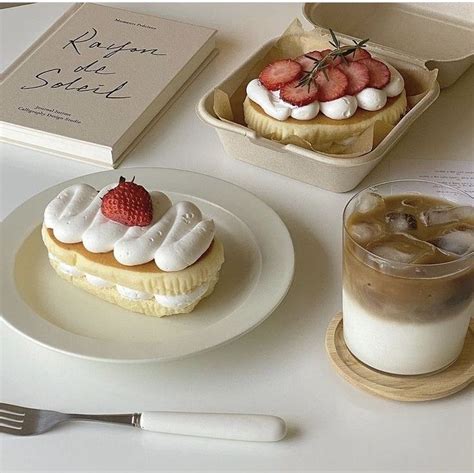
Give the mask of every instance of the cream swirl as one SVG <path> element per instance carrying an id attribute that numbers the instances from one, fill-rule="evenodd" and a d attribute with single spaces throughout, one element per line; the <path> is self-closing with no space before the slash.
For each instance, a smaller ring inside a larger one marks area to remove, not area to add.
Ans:
<path id="1" fill-rule="evenodd" d="M 363 109 L 369 111 L 377 111 L 384 107 L 388 98 L 397 96 L 404 90 L 404 81 L 402 76 L 394 67 L 389 64 L 384 62 L 385 65 L 389 68 L 390 74 L 390 81 L 384 88 L 380 89 L 369 87 L 365 88 L 354 97 L 356 97 L 358 106 Z"/>
<path id="2" fill-rule="evenodd" d="M 404 80 L 402 76 L 399 71 L 394 68 L 393 66 L 388 63 L 384 62 L 385 65 L 389 68 L 391 76 L 388 84 L 382 89 L 387 95 L 387 97 L 394 97 L 399 95 L 403 91 L 404 87 Z"/>
<path id="3" fill-rule="evenodd" d="M 358 102 L 354 96 L 347 95 L 337 99 L 330 101 L 320 103 L 321 112 L 329 118 L 337 120 L 341 120 L 353 116 L 356 111 L 358 106 Z"/>
<path id="4" fill-rule="evenodd" d="M 183 201 L 173 205 L 166 195 L 156 191 L 150 192 L 153 208 L 153 219 L 150 225 L 143 227 L 122 225 L 107 218 L 101 212 L 101 197 L 117 184 L 112 184 L 103 188 L 100 192 L 87 184 L 76 184 L 64 190 L 47 205 L 43 218 L 45 226 L 52 229 L 55 237 L 60 241 L 66 243 L 83 243 L 85 248 L 92 253 L 102 253 L 113 251 L 115 259 L 120 263 L 129 266 L 139 265 L 154 260 L 157 266 L 164 271 L 179 271 L 194 263 L 207 249 L 214 238 L 215 228 L 213 220 L 203 218 L 199 208 L 190 202 Z"/>
<path id="5" fill-rule="evenodd" d="M 270 91 L 257 79 L 253 79 L 247 86 L 247 95 L 255 102 L 262 107 L 266 114 L 278 120 L 283 121 L 289 118 L 290 116 L 298 120 L 309 120 L 315 118 L 319 112 L 319 103 L 316 101 L 304 106 L 298 107 L 282 100 L 279 95 L 279 91 Z"/>
<path id="6" fill-rule="evenodd" d="M 377 88 L 368 87 L 364 89 L 355 96 L 357 105 L 361 108 L 368 111 L 375 111 L 379 110 L 384 107 L 387 101 L 387 95 L 385 91 Z"/>

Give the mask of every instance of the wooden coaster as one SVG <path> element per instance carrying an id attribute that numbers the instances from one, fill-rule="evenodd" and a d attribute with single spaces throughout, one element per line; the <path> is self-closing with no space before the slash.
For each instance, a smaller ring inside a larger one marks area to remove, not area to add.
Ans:
<path id="1" fill-rule="evenodd" d="M 474 379 L 474 319 L 471 319 L 463 350 L 457 360 L 444 370 L 432 374 L 422 375 L 396 375 L 384 373 L 371 368 L 364 364 L 352 355 L 346 346 L 343 336 L 343 329 L 342 314 L 338 313 L 331 321 L 328 327 L 326 335 L 326 348 L 328 355 L 337 371 L 343 378 L 355 386 L 370 393 L 383 397 L 399 401 L 424 401 L 442 398 L 458 392 L 470 384 Z"/>

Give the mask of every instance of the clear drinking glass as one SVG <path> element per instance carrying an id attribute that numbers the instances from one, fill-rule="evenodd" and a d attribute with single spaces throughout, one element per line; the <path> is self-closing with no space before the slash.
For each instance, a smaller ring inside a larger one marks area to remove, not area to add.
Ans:
<path id="1" fill-rule="evenodd" d="M 376 369 L 391 373 L 409 375 L 433 372 L 445 368 L 455 361 L 461 352 L 471 317 L 474 313 L 474 199 L 460 190 L 428 181 L 407 180 L 382 183 L 361 191 L 348 202 L 344 211 L 343 323 L 344 340 L 355 358 Z M 439 203 L 432 199 L 443 199 Z"/>

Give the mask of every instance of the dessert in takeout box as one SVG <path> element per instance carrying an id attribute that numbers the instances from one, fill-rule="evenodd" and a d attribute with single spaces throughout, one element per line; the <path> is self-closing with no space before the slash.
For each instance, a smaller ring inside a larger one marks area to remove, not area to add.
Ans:
<path id="1" fill-rule="evenodd" d="M 404 115 L 424 97 L 435 81 L 437 73 L 395 60 L 396 66 L 380 54 L 368 51 L 367 46 L 368 39 L 343 45 L 331 29 L 329 39 L 315 30 L 306 33 L 298 22 L 294 22 L 263 58 L 251 66 L 243 81 L 229 95 L 228 90 L 217 89 L 214 98 L 214 111 L 220 119 L 247 125 L 261 136 L 286 144 L 295 144 L 311 150 L 341 157 L 353 157 L 362 155 L 374 149 L 393 129 Z"/>
<path id="2" fill-rule="evenodd" d="M 201 299 L 211 294 L 218 279 L 220 268 L 224 260 L 223 246 L 215 237 L 215 226 L 213 220 L 203 218 L 199 208 L 191 202 L 183 201 L 173 204 L 167 195 L 158 191 L 148 192 L 144 187 L 120 177 L 119 183 L 110 184 L 99 191 L 86 184 L 77 184 L 64 189 L 45 209 L 42 232 L 43 240 L 48 250 L 51 265 L 60 276 L 77 286 L 99 297 L 129 310 L 149 315 L 160 316 L 191 312 Z"/>
<path id="3" fill-rule="evenodd" d="M 406 110 L 407 104 L 403 78 L 399 72 L 389 64 L 374 58 L 364 47 L 368 39 L 343 47 L 331 29 L 331 49 L 310 51 L 294 58 L 277 60 L 266 66 L 261 72 L 258 78 L 251 80 L 247 86 L 247 97 L 244 102 L 244 110 L 245 120 L 249 127 L 257 131 L 260 135 L 284 141 L 287 137 L 296 136 L 311 144 L 314 148 L 336 153 L 340 146 L 347 145 L 378 120 L 394 126 Z"/>

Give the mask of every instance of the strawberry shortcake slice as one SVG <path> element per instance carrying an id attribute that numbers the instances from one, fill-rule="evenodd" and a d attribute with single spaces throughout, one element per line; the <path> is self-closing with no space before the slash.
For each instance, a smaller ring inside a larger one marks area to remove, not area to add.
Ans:
<path id="1" fill-rule="evenodd" d="M 129 310 L 149 315 L 160 316 L 191 312 L 201 299 L 211 294 L 218 280 L 220 268 L 224 260 L 223 246 L 215 237 L 215 228 L 213 220 L 204 218 L 196 204 L 182 200 L 173 204 L 167 195 L 158 191 L 148 192 L 144 187 L 121 177 L 119 183 L 110 184 L 99 191 L 87 184 L 75 184 L 63 190 L 45 209 L 42 236 L 48 251 L 50 264 L 59 276 L 94 295 Z"/>
<path id="2" fill-rule="evenodd" d="M 247 96 L 243 104 L 245 120 L 248 126 L 261 135 L 284 143 L 291 142 L 292 137 L 297 136 L 310 144 L 315 149 L 328 152 L 334 152 L 342 146 L 347 146 L 376 121 L 382 121 L 394 126 L 406 112 L 407 104 L 404 80 L 400 73 L 388 63 L 372 56 L 365 48 L 367 39 L 348 46 L 342 45 L 331 30 L 333 48 L 320 51 L 310 51 L 298 57 L 278 60 L 266 66 L 260 73 L 259 77 L 250 81 L 246 87 Z"/>

